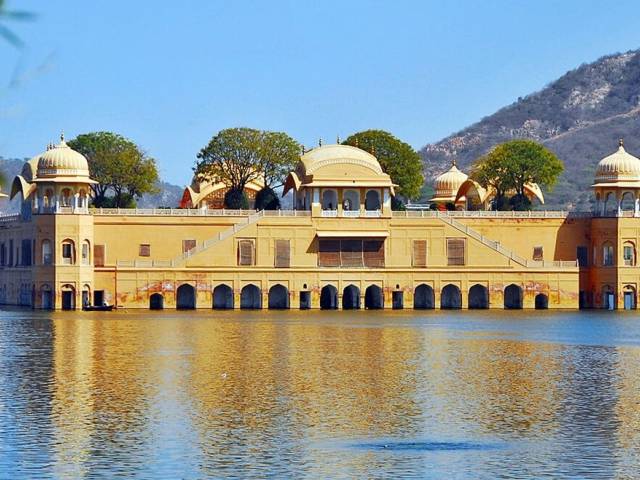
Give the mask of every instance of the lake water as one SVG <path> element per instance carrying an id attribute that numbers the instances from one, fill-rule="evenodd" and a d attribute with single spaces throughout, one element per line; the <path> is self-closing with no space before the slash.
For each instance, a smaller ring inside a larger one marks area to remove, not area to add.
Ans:
<path id="1" fill-rule="evenodd" d="M 640 316 L 635 313 L 595 312 L 368 312 L 174 312 L 60 313 L 0 310 L 0 478 L 385 478 L 637 478 L 640 467 Z"/>

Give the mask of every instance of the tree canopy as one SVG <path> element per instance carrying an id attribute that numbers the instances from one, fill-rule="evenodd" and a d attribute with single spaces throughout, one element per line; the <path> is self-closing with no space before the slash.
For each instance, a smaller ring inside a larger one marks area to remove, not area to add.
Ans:
<path id="1" fill-rule="evenodd" d="M 94 201 L 94 205 L 98 207 L 108 206 L 121 207 L 134 206 L 136 198 L 140 198 L 144 193 L 156 193 L 159 177 L 155 160 L 149 157 L 132 141 L 118 134 L 110 132 L 92 132 L 79 135 L 68 143 L 70 147 L 84 155 L 88 161 L 91 177 L 100 183 L 92 186 Z"/>
<path id="2" fill-rule="evenodd" d="M 536 183 L 540 186 L 550 189 L 555 185 L 564 168 L 563 164 L 552 152 L 542 145 L 532 140 L 513 140 L 498 145 L 486 155 L 479 158 L 473 163 L 470 176 L 484 187 L 492 187 L 496 193 L 496 203 L 500 209 L 506 207 L 506 196 L 512 192 L 512 206 L 518 209 L 528 206 L 525 194 L 525 185 L 529 183 Z"/>
<path id="3" fill-rule="evenodd" d="M 249 128 L 230 128 L 219 131 L 197 155 L 198 160 L 194 169 L 196 175 L 206 178 L 214 178 L 225 183 L 230 190 L 236 190 L 242 192 L 247 184 L 257 180 L 264 181 L 265 187 L 271 189 L 281 185 L 289 172 L 294 168 L 299 158 L 301 145 L 284 132 L 263 131 Z"/>
<path id="4" fill-rule="evenodd" d="M 420 196 L 420 191 L 424 182 L 422 170 L 423 166 L 419 155 L 410 145 L 400 140 L 388 132 L 381 130 L 367 130 L 350 135 L 342 144 L 355 146 L 370 152 L 376 156 L 384 172 L 388 174 L 393 182 L 398 185 L 397 194 L 408 199 L 414 199 Z"/>

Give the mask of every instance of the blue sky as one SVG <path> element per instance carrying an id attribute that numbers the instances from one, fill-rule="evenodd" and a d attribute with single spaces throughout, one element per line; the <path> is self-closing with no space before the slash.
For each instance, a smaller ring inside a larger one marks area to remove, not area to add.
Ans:
<path id="1" fill-rule="evenodd" d="M 163 179 L 180 184 L 188 183 L 196 153 L 219 129 L 238 126 L 285 131 L 306 145 L 315 145 L 321 136 L 327 143 L 361 129 L 378 128 L 388 130 L 417 148 L 460 129 L 552 81 L 568 70 L 606 54 L 640 48 L 640 11 L 636 2 L 554 1 L 322 1 L 164 1 L 8 0 L 7 8 L 33 11 L 39 16 L 34 22 L 8 24 L 27 45 L 19 50 L 0 40 L 0 157 L 27 157 L 38 153 L 63 130 L 68 138 L 87 131 L 112 130 L 131 138 L 157 159 Z"/>

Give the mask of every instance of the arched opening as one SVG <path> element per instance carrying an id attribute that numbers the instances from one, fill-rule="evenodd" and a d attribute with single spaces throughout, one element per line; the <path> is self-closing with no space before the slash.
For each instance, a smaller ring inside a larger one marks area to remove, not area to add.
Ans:
<path id="1" fill-rule="evenodd" d="M 535 309 L 548 309 L 548 297 L 545 293 L 540 293 L 535 296 Z"/>
<path id="2" fill-rule="evenodd" d="M 262 306 L 261 295 L 261 291 L 256 285 L 250 284 L 243 287 L 241 291 L 241 309 L 260 309 Z"/>
<path id="3" fill-rule="evenodd" d="M 195 289 L 192 285 L 188 284 L 183 284 L 178 287 L 177 291 L 176 306 L 177 309 L 196 309 L 196 293 Z"/>
<path id="4" fill-rule="evenodd" d="M 52 189 L 46 189 L 46 190 L 43 197 L 43 206 L 46 208 L 52 207 L 53 200 L 53 196 L 54 194 Z"/>
<path id="5" fill-rule="evenodd" d="M 90 265 L 91 261 L 90 254 L 90 243 L 87 239 L 82 242 L 81 251 L 81 264 L 84 265 Z"/>
<path id="6" fill-rule="evenodd" d="M 71 285 L 63 285 L 61 290 L 62 296 L 61 301 L 62 310 L 75 310 L 76 307 L 75 302 L 75 288 Z"/>
<path id="7" fill-rule="evenodd" d="M 61 206 L 64 207 L 70 207 L 71 205 L 72 191 L 68 188 L 64 188 L 61 193 Z"/>
<path id="8" fill-rule="evenodd" d="M 268 309 L 289 309 L 289 292 L 287 288 L 280 284 L 278 284 L 271 287 L 268 294 Z"/>
<path id="9" fill-rule="evenodd" d="M 595 198 L 594 211 L 595 214 L 598 215 L 601 213 L 602 198 L 601 197 L 600 192 L 596 192 Z"/>
<path id="10" fill-rule="evenodd" d="M 320 305 L 321 309 L 338 309 L 338 293 L 336 288 L 332 285 L 325 285 L 321 290 L 320 301 Z"/>
<path id="11" fill-rule="evenodd" d="M 608 192 L 605 197 L 604 206 L 603 210 L 605 215 L 610 216 L 617 214 L 617 203 L 615 194 L 612 192 Z"/>
<path id="12" fill-rule="evenodd" d="M 624 310 L 632 310 L 636 309 L 636 292 L 633 286 L 628 285 L 623 288 Z"/>
<path id="13" fill-rule="evenodd" d="M 86 284 L 83 287 L 81 297 L 82 306 L 83 308 L 91 306 L 91 292 L 90 285 Z"/>
<path id="14" fill-rule="evenodd" d="M 603 243 L 602 250 L 602 266 L 611 266 L 615 265 L 614 250 L 614 246 L 608 241 Z"/>
<path id="15" fill-rule="evenodd" d="M 350 211 L 358 212 L 360 209 L 360 194 L 358 190 L 345 190 L 343 193 L 343 211 L 347 212 Z"/>
<path id="16" fill-rule="evenodd" d="M 441 296 L 441 309 L 458 309 L 462 308 L 462 297 L 460 289 L 456 285 L 448 284 L 442 289 Z"/>
<path id="17" fill-rule="evenodd" d="M 53 308 L 53 294 L 50 286 L 46 284 L 41 286 L 41 308 L 49 310 Z"/>
<path id="18" fill-rule="evenodd" d="M 523 292 L 521 287 L 514 284 L 510 284 L 505 288 L 504 293 L 504 309 L 523 309 Z"/>
<path id="19" fill-rule="evenodd" d="M 414 292 L 414 309 L 435 309 L 435 298 L 434 291 L 432 287 L 426 284 L 421 284 L 417 286 Z"/>
<path id="20" fill-rule="evenodd" d="M 365 308 L 370 309 L 384 309 L 384 300 L 382 288 L 379 286 L 374 284 L 367 287 L 365 291 Z"/>
<path id="21" fill-rule="evenodd" d="M 342 306 L 343 310 L 360 309 L 360 291 L 358 287 L 354 285 L 349 285 L 343 289 Z"/>
<path id="22" fill-rule="evenodd" d="M 149 298 L 149 308 L 152 310 L 162 310 L 164 307 L 164 298 L 162 294 L 160 293 L 153 293 Z"/>
<path id="23" fill-rule="evenodd" d="M 375 190 L 367 190 L 365 197 L 365 210 L 371 211 L 380 210 L 381 206 L 380 195 L 379 191 Z"/>
<path id="24" fill-rule="evenodd" d="M 61 246 L 62 250 L 62 263 L 67 265 L 71 265 L 75 264 L 75 245 L 72 239 L 64 239 Z"/>
<path id="25" fill-rule="evenodd" d="M 629 241 L 625 241 L 623 245 L 623 260 L 625 266 L 636 266 L 636 253 L 635 244 Z"/>
<path id="26" fill-rule="evenodd" d="M 215 309 L 234 309 L 234 297 L 233 290 L 227 284 L 222 284 L 215 287 L 213 291 L 213 303 L 212 307 Z"/>
<path id="27" fill-rule="evenodd" d="M 396 290 L 392 292 L 392 309 L 396 310 L 405 308 L 404 307 L 404 292 L 400 290 Z"/>
<path id="28" fill-rule="evenodd" d="M 307 290 L 304 290 L 299 292 L 299 308 L 302 310 L 306 310 L 311 309 L 311 292 Z"/>
<path id="29" fill-rule="evenodd" d="M 322 210 L 337 210 L 338 200 L 337 192 L 335 190 L 327 189 L 322 192 Z"/>
<path id="30" fill-rule="evenodd" d="M 603 309 L 611 310 L 615 310 L 615 295 L 612 287 L 608 285 L 603 285 L 601 292 L 601 305 Z"/>
<path id="31" fill-rule="evenodd" d="M 488 289 L 485 285 L 476 284 L 471 287 L 469 291 L 468 298 L 468 309 L 485 309 L 489 308 L 489 294 Z"/>
<path id="32" fill-rule="evenodd" d="M 633 212 L 635 209 L 635 201 L 634 194 L 631 192 L 627 191 L 622 195 L 621 200 L 620 207 L 622 211 L 629 211 Z"/>
<path id="33" fill-rule="evenodd" d="M 88 206 L 88 198 L 86 190 L 82 189 L 79 191 L 78 202 L 78 206 L 81 208 L 87 208 Z"/>
<path id="34" fill-rule="evenodd" d="M 45 265 L 51 265 L 53 262 L 52 250 L 51 241 L 47 239 L 46 239 L 42 241 L 42 264 Z"/>

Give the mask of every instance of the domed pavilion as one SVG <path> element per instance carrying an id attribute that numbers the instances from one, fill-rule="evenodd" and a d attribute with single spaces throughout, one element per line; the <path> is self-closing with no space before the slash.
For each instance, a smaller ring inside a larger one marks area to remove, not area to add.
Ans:
<path id="1" fill-rule="evenodd" d="M 283 196 L 287 194 L 290 190 L 294 190 L 294 205 L 297 210 L 311 210 L 312 216 L 331 217 L 391 217 L 391 196 L 395 194 L 394 185 L 389 175 L 383 172 L 382 168 L 375 156 L 357 147 L 339 144 L 332 144 L 315 148 L 302 155 L 295 171 L 291 172 L 284 183 Z"/>
<path id="2" fill-rule="evenodd" d="M 86 213 L 91 190 L 90 185 L 98 183 L 90 178 L 87 159 L 81 154 L 68 146 L 61 135 L 60 144 L 52 145 L 44 152 L 34 157 L 24 164 L 20 175 L 16 176 L 12 182 L 11 195 L 12 200 L 18 194 L 22 194 L 23 204 L 23 212 L 26 206 L 38 213 Z"/>
<path id="3" fill-rule="evenodd" d="M 450 169 L 436 178 L 434 183 L 435 189 L 435 195 L 429 201 L 439 206 L 445 206 L 452 203 L 458 209 L 464 209 L 466 200 L 464 196 L 457 198 L 457 194 L 460 187 L 468 178 L 468 175 L 459 170 L 454 159 Z"/>
<path id="4" fill-rule="evenodd" d="M 617 151 L 601 160 L 597 165 L 593 187 L 595 195 L 595 214 L 601 216 L 640 216 L 640 159 L 628 153 L 624 147 L 622 138 Z"/>

